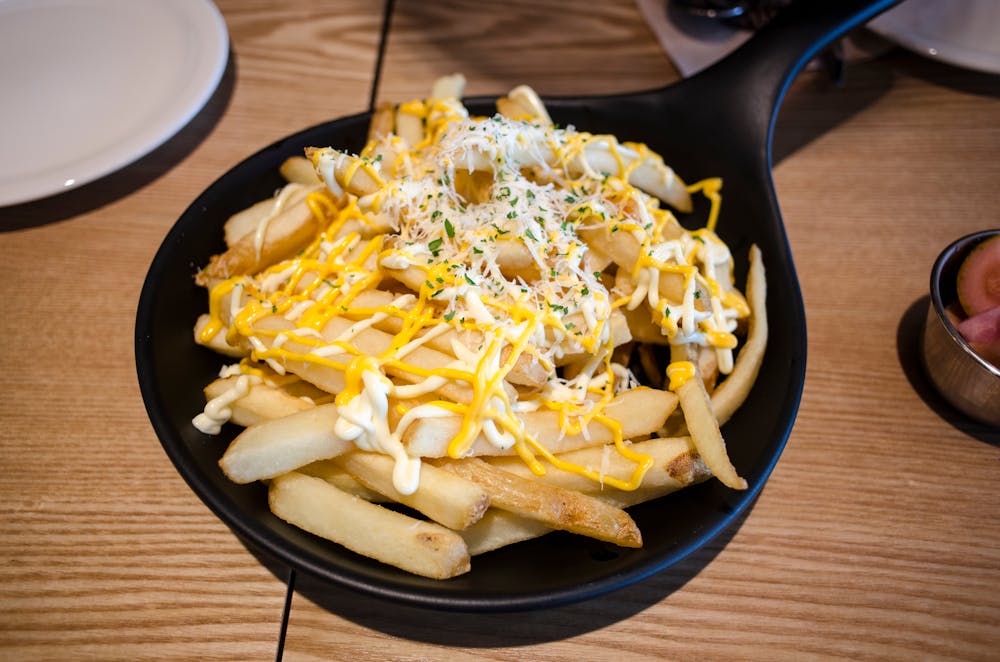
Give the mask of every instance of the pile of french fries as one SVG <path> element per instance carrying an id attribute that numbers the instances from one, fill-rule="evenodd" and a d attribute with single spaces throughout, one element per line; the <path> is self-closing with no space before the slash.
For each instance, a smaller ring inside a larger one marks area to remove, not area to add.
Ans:
<path id="1" fill-rule="evenodd" d="M 648 148 L 556 127 L 531 88 L 518 87 L 498 101 L 496 118 L 471 118 L 461 103 L 464 80 L 455 75 L 439 80 L 428 99 L 380 108 L 372 120 L 368 145 L 359 156 L 311 146 L 280 168 L 287 184 L 272 197 L 230 217 L 224 228 L 227 250 L 213 258 L 196 279 L 209 290 L 209 309 L 195 324 L 195 341 L 233 359 L 205 389 L 206 407 L 192 422 L 203 432 L 216 435 L 229 422 L 243 427 L 220 459 L 221 470 L 235 483 L 267 482 L 271 512 L 292 524 L 363 555 L 419 575 L 443 580 L 470 571 L 472 556 L 560 529 L 626 547 L 641 547 L 643 536 L 625 508 L 714 477 L 736 490 L 747 486 L 729 459 L 720 428 L 744 401 L 758 373 L 767 341 L 764 267 L 754 246 L 744 295 L 733 285 L 731 256 L 714 232 L 719 182 L 686 185 Z M 687 213 L 697 191 L 714 201 L 706 227 L 689 233 L 660 202 Z"/>

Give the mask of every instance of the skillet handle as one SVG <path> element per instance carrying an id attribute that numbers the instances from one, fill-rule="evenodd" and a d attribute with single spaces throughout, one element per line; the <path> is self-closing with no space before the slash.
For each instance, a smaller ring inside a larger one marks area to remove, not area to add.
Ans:
<path id="1" fill-rule="evenodd" d="M 786 8 L 739 48 L 721 61 L 698 74 L 692 80 L 703 77 L 717 89 L 728 89 L 727 96 L 745 101 L 730 113 L 734 122 L 741 124 L 743 130 L 756 132 L 754 137 L 770 148 L 773 125 L 780 104 L 793 79 L 810 60 L 826 46 L 852 29 L 866 22 L 899 2 L 901 0 L 799 0 Z"/>

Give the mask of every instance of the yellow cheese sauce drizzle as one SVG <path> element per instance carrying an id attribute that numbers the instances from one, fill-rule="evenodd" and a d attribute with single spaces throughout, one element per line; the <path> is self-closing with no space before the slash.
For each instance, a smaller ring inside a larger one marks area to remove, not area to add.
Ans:
<path id="1" fill-rule="evenodd" d="M 512 129 L 532 127 L 543 142 L 528 145 L 522 131 L 512 140 L 503 132 L 511 129 L 502 118 L 470 118 L 456 99 L 401 103 L 398 112 L 419 118 L 425 137 L 411 146 L 393 135 L 383 143 L 372 142 L 339 173 L 338 182 L 348 191 L 355 179 L 371 179 L 377 191 L 362 198 L 325 191 L 308 194 L 306 203 L 323 230 L 297 255 L 255 274 L 228 278 L 210 288 L 209 319 L 197 338 L 205 344 L 223 330 L 230 345 L 247 348 L 251 361 L 263 361 L 280 373 L 301 363 L 343 372 L 335 403 L 345 408 L 368 394 L 370 376 L 395 375 L 408 387 L 388 385 L 389 409 L 404 418 L 429 408 L 462 418 L 459 430 L 447 447 L 449 457 L 463 457 L 480 438 L 512 449 L 537 473 L 545 472 L 538 456 L 553 466 L 626 491 L 638 488 L 653 459 L 630 450 L 620 423 L 608 412 L 624 379 L 612 359 L 614 347 L 609 315 L 647 296 L 655 319 L 671 342 L 697 342 L 730 354 L 736 343 L 733 320 L 750 314 L 745 301 L 733 287 L 728 249 L 714 234 L 721 202 L 721 180 L 708 179 L 688 187 L 712 202 L 705 229 L 684 231 L 672 213 L 628 182 L 641 165 L 660 158 L 642 144 L 620 143 L 613 137 L 539 127 L 522 121 Z M 524 408 L 558 412 L 562 433 L 579 436 L 593 424 L 607 427 L 617 451 L 634 464 L 632 475 L 624 480 L 564 461 L 526 431 L 518 412 Z M 642 286 L 629 296 L 608 290 L 589 265 L 590 249 L 577 234 L 578 228 L 596 226 L 633 237 L 639 249 L 630 277 Z M 470 153 L 444 149 L 458 135 L 465 135 L 488 154 L 495 172 L 484 202 L 465 201 L 455 190 L 460 166 Z M 427 368 L 408 355 L 442 333 L 453 334 L 451 364 Z M 534 361 L 550 374 L 548 383 L 536 389 L 513 390 L 507 377 L 523 361 Z M 504 241 L 524 247 L 531 267 L 508 276 L 495 255 Z M 583 374 L 568 380 L 554 369 L 562 352 L 592 356 Z M 370 326 L 392 336 L 384 350 L 374 355 L 363 353 L 354 338 Z M 510 155 L 534 149 L 547 153 L 556 163 L 532 170 L 532 181 Z M 368 295 L 409 289 L 416 294 L 378 305 L 354 302 Z M 593 172 L 588 148 L 610 156 L 616 174 Z M 672 390 L 696 373 L 687 362 L 667 368 Z M 684 295 L 676 300 L 661 292 L 660 280 L 680 277 Z M 432 394 L 451 387 L 464 388 L 462 398 L 436 397 Z M 332 334 L 334 320 L 355 320 L 343 333 Z M 253 364 L 243 361 L 240 370 L 252 376 Z M 417 286 L 406 280 L 415 273 L 423 278 Z M 386 217 L 394 226 L 384 234 Z"/>
<path id="2" fill-rule="evenodd" d="M 682 385 L 695 376 L 696 370 L 694 364 L 688 361 L 678 361 L 670 363 L 666 369 L 666 375 L 669 381 L 668 388 L 671 391 L 677 391 Z"/>

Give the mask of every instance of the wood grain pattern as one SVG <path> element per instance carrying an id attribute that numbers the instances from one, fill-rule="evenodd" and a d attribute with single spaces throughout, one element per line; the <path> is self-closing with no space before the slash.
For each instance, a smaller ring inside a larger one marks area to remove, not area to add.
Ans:
<path id="1" fill-rule="evenodd" d="M 151 430 L 138 390 L 133 355 L 134 313 L 141 285 L 156 248 L 176 218 L 203 188 L 242 158 L 288 132 L 367 107 L 381 16 L 366 3 L 345 1 L 330 5 L 220 2 L 230 30 L 233 58 L 220 90 L 202 113 L 173 140 L 129 168 L 63 196 L 0 210 L 0 272 L 3 300 L 0 395 L 0 659 L 85 659 L 274 659 L 286 589 L 201 503 L 174 470 Z"/>
<path id="2" fill-rule="evenodd" d="M 520 0 L 498 3 L 484 3 L 465 0 L 434 2 L 398 0 L 393 16 L 379 92 L 380 101 L 425 97 L 434 78 L 456 72 L 466 75 L 468 95 L 501 94 L 518 84 L 530 84 L 542 95 L 573 95 L 592 90 L 611 93 L 658 87 L 678 78 L 677 73 L 653 37 L 634 4 L 626 1 L 583 4 L 566 0 Z"/>
<path id="3" fill-rule="evenodd" d="M 669 571 L 601 599 L 544 612 L 492 616 L 428 613 L 301 581 L 292 604 L 285 660 L 432 660 L 749 659 L 996 659 L 1000 644 L 1000 489 L 997 485 L 1000 435 L 959 419 L 927 388 L 913 354 L 932 260 L 942 247 L 961 234 L 996 225 L 1000 198 L 1000 80 L 897 52 L 851 69 L 843 89 L 806 75 L 791 90 L 776 128 L 775 180 L 804 293 L 809 325 L 808 375 L 801 410 L 788 447 L 756 505 L 738 526 Z M 376 54 L 381 2 L 219 1 L 231 34 L 234 58 L 221 89 L 202 113 L 173 140 L 129 168 L 62 197 L 0 210 L 0 274 L 4 307 L 0 328 L 0 659 L 273 659 L 286 587 L 201 504 L 171 466 L 148 424 L 135 379 L 132 336 L 135 306 L 148 264 L 172 222 L 206 185 L 245 156 L 291 131 L 366 108 Z M 457 70 L 468 75 L 470 93 L 498 93 L 525 81 L 545 94 L 608 93 L 660 86 L 677 77 L 629 0 L 588 5 L 555 0 L 487 4 L 461 0 L 433 3 L 397 0 L 379 98 L 396 99 L 425 94 L 435 76 Z"/>

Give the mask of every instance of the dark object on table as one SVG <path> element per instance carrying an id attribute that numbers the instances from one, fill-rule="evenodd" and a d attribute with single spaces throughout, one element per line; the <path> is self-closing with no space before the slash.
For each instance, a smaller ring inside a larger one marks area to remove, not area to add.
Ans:
<path id="1" fill-rule="evenodd" d="M 893 4 L 892 0 L 816 0 L 796 5 L 770 23 L 731 57 L 675 86 L 619 96 L 551 99 L 546 102 L 554 121 L 647 143 L 690 181 L 718 175 L 726 181 L 719 231 L 734 252 L 737 282 L 744 282 L 751 243 L 761 247 L 768 274 L 769 346 L 756 384 L 744 405 L 724 427 L 732 460 L 749 484 L 748 490 L 734 491 L 713 480 L 629 510 L 644 533 L 644 548 L 629 550 L 557 532 L 475 558 L 470 573 L 444 581 L 421 578 L 359 556 L 283 522 L 269 512 L 264 485 L 234 485 L 216 465 L 234 431 L 228 427 L 220 438 L 209 439 L 190 424 L 191 417 L 204 407 L 201 388 L 219 372 L 219 357 L 193 343 L 191 326 L 208 298 L 193 282 L 191 271 L 223 248 L 222 224 L 230 214 L 272 194 L 281 181 L 277 168 L 284 159 L 310 145 L 336 145 L 355 152 L 362 147 L 371 115 L 361 114 L 307 129 L 257 152 L 211 185 L 182 215 L 155 256 L 141 294 L 136 323 L 136 359 L 138 378 L 151 422 L 174 465 L 200 498 L 238 535 L 300 573 L 382 598 L 425 607 L 467 611 L 504 611 L 551 607 L 592 598 L 644 579 L 681 561 L 740 520 L 761 490 L 781 454 L 794 422 L 805 380 L 806 332 L 803 303 L 772 180 L 770 143 L 776 111 L 793 77 L 822 47 Z M 466 103 L 473 114 L 490 113 L 495 99 L 470 99 Z"/>

